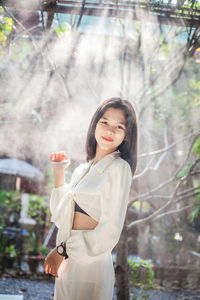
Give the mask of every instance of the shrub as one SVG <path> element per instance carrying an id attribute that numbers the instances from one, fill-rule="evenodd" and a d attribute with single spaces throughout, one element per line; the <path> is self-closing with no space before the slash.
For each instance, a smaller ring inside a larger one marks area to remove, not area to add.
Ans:
<path id="1" fill-rule="evenodd" d="M 149 289 L 155 288 L 156 284 L 155 285 L 154 274 L 151 264 L 144 260 L 142 260 L 138 262 L 133 261 L 132 259 L 128 259 L 128 263 L 130 270 L 130 277 L 129 282 L 130 286 L 139 287 L 137 288 L 146 289 L 144 290 Z"/>

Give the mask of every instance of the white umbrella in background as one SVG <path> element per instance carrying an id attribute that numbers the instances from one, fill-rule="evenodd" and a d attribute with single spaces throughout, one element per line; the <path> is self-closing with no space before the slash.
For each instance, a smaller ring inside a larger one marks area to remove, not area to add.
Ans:
<path id="1" fill-rule="evenodd" d="M 41 181 L 45 178 L 41 171 L 36 168 L 30 164 L 22 160 L 17 159 L 13 158 L 6 158 L 4 159 L 0 159 L 0 173 L 3 174 L 12 175 L 16 176 L 23 177 L 33 180 Z M 28 216 L 29 195 L 29 194 L 25 193 L 24 192 L 21 196 L 21 200 L 22 206 L 20 216 L 19 223 L 35 225 L 36 223 L 37 222 Z"/>
<path id="2" fill-rule="evenodd" d="M 32 165 L 22 160 L 17 159 L 13 158 L 7 158 L 3 159 L 0 159 L 0 173 L 5 174 L 14 175 L 28 178 L 34 180 L 40 181 L 44 179 L 44 174 L 43 176 L 42 172 Z"/>

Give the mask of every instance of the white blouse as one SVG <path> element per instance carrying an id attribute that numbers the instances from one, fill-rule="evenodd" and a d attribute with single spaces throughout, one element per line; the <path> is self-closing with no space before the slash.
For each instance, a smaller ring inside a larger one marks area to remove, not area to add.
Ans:
<path id="1" fill-rule="evenodd" d="M 70 183 L 52 190 L 50 201 L 51 221 L 55 223 L 58 228 L 56 245 L 60 244 L 62 241 L 66 241 L 66 248 L 69 257 L 80 263 L 87 263 L 95 261 L 112 250 L 119 240 L 123 226 L 125 218 L 132 179 L 132 174 L 130 166 L 125 160 L 120 157 L 120 151 L 115 151 L 105 156 L 94 165 L 92 165 L 93 160 L 86 163 L 82 164 L 75 169 L 72 175 Z M 95 229 L 89 230 L 80 230 L 77 235 L 70 236 L 70 232 L 72 228 L 75 202 L 90 216 L 94 219 L 99 222 Z"/>

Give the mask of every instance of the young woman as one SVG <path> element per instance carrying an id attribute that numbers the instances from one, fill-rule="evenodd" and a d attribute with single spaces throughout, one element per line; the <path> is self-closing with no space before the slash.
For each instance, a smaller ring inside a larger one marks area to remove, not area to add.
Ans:
<path id="1" fill-rule="evenodd" d="M 77 167 L 73 173 L 69 184 L 64 184 L 64 164 L 53 164 L 55 187 L 52 192 L 50 202 L 50 208 L 52 216 L 51 221 L 55 223 L 58 228 L 56 247 L 47 256 L 44 267 L 45 272 L 56 276 L 54 300 L 112 300 L 115 277 L 111 252 L 119 240 L 125 218 L 132 179 L 135 172 L 137 161 L 137 124 L 135 111 L 130 102 L 115 97 L 102 102 L 96 111 L 91 121 L 88 132 L 86 144 L 87 162 Z M 50 155 L 51 161 L 63 161 L 67 156 L 62 152 L 55 152 Z"/>

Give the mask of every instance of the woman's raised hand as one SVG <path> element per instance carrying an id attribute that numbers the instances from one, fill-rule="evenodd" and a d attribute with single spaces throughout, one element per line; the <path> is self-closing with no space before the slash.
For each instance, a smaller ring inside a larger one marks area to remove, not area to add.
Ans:
<path id="1" fill-rule="evenodd" d="M 68 160 L 69 160 L 69 156 L 63 151 L 59 151 L 61 152 L 53 152 L 50 154 L 50 158 L 51 162 L 56 162 L 60 163 L 65 161 Z"/>
<path id="2" fill-rule="evenodd" d="M 63 151 L 58 151 L 60 152 L 53 152 L 51 153 L 49 159 L 50 157 L 51 164 L 57 167 L 59 165 L 60 165 L 65 168 L 67 166 L 70 164 L 70 159 L 68 155 Z"/>
<path id="3" fill-rule="evenodd" d="M 64 151 L 59 151 L 61 152 L 52 152 L 50 155 L 50 161 L 53 168 L 54 178 L 54 186 L 57 187 L 61 186 L 63 185 L 65 180 L 64 171 L 67 166 L 69 166 L 70 162 L 70 158 L 69 157 Z"/>

